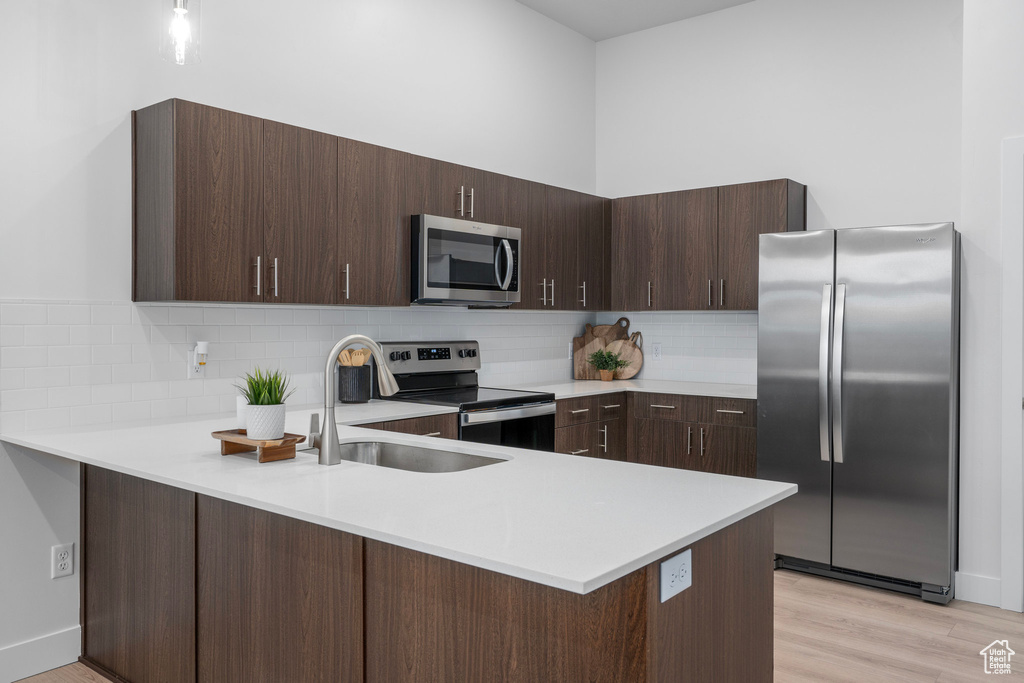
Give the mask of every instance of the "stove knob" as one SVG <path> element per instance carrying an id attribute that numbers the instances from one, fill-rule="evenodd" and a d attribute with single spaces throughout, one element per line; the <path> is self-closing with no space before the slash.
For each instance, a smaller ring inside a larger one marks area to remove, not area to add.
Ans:
<path id="1" fill-rule="evenodd" d="M 469 352 L 470 357 L 476 357 L 477 355 L 477 350 L 473 349 L 470 349 Z"/>
<path id="2" fill-rule="evenodd" d="M 466 358 L 468 355 L 468 350 L 466 349 L 460 349 L 458 352 L 458 356 L 461 358 Z"/>
<path id="3" fill-rule="evenodd" d="M 401 354 L 401 359 L 404 360 L 410 360 L 411 358 L 411 352 L 407 351 L 406 351 Z"/>
<path id="4" fill-rule="evenodd" d="M 389 355 L 389 359 L 392 361 L 400 360 L 399 359 L 401 355 L 399 352 L 392 352 Z"/>

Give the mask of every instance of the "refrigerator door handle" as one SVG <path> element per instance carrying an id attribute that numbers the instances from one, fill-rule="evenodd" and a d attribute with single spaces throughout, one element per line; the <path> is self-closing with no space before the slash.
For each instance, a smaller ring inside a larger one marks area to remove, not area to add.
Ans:
<path id="1" fill-rule="evenodd" d="M 820 324 L 819 364 L 818 390 L 819 396 L 819 414 L 820 456 L 822 461 L 829 462 L 831 458 L 829 422 L 829 397 L 828 393 L 829 359 L 829 344 L 832 309 L 832 286 L 830 282 L 823 285 Z"/>
<path id="2" fill-rule="evenodd" d="M 846 284 L 838 284 L 836 288 L 835 321 L 833 338 L 832 381 L 832 418 L 834 462 L 843 464 L 842 392 L 843 345 L 844 327 Z"/>

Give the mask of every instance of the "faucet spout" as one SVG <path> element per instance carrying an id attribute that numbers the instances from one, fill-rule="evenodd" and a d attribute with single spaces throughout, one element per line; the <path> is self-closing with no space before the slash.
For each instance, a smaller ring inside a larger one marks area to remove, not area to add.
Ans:
<path id="1" fill-rule="evenodd" d="M 326 359 L 324 380 L 325 396 L 325 410 L 323 427 L 319 437 L 313 445 L 319 449 L 319 465 L 331 465 L 341 463 L 341 454 L 335 416 L 335 398 L 336 394 L 335 371 L 338 355 L 345 349 L 354 345 L 361 345 L 369 349 L 374 359 L 377 371 L 379 390 L 383 396 L 393 396 L 398 390 L 397 381 L 385 362 L 384 353 L 380 345 L 365 335 L 355 334 L 345 337 L 336 343 Z"/>

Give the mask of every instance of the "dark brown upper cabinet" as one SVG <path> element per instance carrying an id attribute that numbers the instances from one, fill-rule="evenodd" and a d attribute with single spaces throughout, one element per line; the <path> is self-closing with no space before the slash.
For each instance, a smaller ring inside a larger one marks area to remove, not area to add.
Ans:
<path id="1" fill-rule="evenodd" d="M 527 192 L 526 209 L 514 217 L 525 222 L 514 226 L 522 229 L 520 259 L 520 280 L 521 300 L 514 308 L 541 310 L 577 310 L 579 297 L 579 280 L 577 274 L 577 256 L 580 213 L 580 193 L 532 182 L 524 188 L 518 187 L 515 192 Z"/>
<path id="2" fill-rule="evenodd" d="M 270 121 L 264 121 L 264 250 L 265 254 L 263 300 L 276 303 L 304 303 L 325 304 L 338 303 L 338 174 L 339 158 L 337 137 Z"/>
<path id="3" fill-rule="evenodd" d="M 395 150 L 339 137 L 339 167 L 337 193 L 339 198 L 340 230 L 338 244 L 338 299 L 341 304 L 395 306 L 410 305 L 409 266 L 409 240 L 411 235 L 402 190 L 405 183 L 404 166 L 412 163 L 412 156 Z"/>
<path id="4" fill-rule="evenodd" d="M 607 311 L 610 305 L 609 294 L 610 275 L 609 271 L 610 239 L 610 203 L 607 199 L 585 194 L 579 194 L 579 220 L 577 236 L 577 275 L 576 310 Z"/>
<path id="5" fill-rule="evenodd" d="M 494 173 L 446 162 L 434 160 L 431 176 L 431 196 L 429 205 L 430 211 L 425 210 L 420 212 L 498 225 L 508 225 L 507 198 L 508 188 L 507 177 Z"/>
<path id="6" fill-rule="evenodd" d="M 133 299 L 137 301 L 181 301 L 248 302 L 262 301 L 265 289 L 263 176 L 264 146 L 262 119 L 179 100 L 169 100 L 134 112 L 133 121 L 134 202 L 133 207 Z"/>
<path id="7" fill-rule="evenodd" d="M 785 179 L 746 184 L 623 198 L 612 201 L 612 309 L 624 310 L 757 310 L 757 247 L 759 234 L 805 229 L 805 186 Z"/>
<path id="8" fill-rule="evenodd" d="M 768 233 L 805 230 L 806 186 L 787 179 L 766 181 L 719 187 L 718 224 L 718 267 L 715 306 L 720 310 L 756 310 L 758 283 L 758 235 Z"/>

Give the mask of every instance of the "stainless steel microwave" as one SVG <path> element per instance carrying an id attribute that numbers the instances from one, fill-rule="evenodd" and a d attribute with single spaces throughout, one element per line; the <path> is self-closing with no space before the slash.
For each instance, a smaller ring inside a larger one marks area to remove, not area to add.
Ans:
<path id="1" fill-rule="evenodd" d="M 413 303 L 504 307 L 520 301 L 519 273 L 521 229 L 465 220 L 422 214 L 412 216 L 411 282 Z"/>

